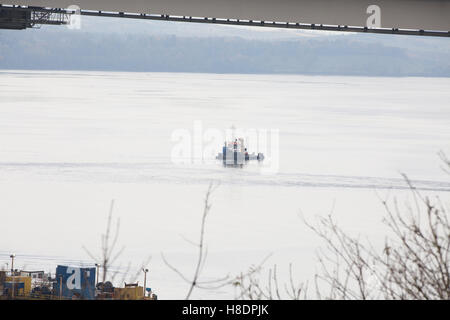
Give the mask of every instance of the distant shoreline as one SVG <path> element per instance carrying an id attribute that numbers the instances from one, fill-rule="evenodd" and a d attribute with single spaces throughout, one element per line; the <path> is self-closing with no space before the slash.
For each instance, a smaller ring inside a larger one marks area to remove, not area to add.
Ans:
<path id="1" fill-rule="evenodd" d="M 250 75 L 273 76 L 299 76 L 322 77 L 349 77 L 372 78 L 441 78 L 445 79 L 450 78 L 450 75 L 435 76 L 413 75 L 371 75 L 349 74 L 303 73 L 245 73 L 223 72 L 205 72 L 197 71 L 199 72 L 191 71 L 193 72 L 185 71 L 160 71 L 118 70 L 96 69 L 20 69 L 4 69 L 0 68 L 0 74 L 9 73 L 34 72 L 56 72 L 60 73 L 71 72 L 80 72 L 84 73 L 91 72 L 114 73 L 146 73 L 169 74 L 184 74 L 227 75 Z"/>

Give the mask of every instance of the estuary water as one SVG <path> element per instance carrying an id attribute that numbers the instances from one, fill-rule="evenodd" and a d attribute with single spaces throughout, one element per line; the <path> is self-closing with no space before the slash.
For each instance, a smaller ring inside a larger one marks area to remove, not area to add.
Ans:
<path id="1" fill-rule="evenodd" d="M 384 210 L 380 200 L 397 198 L 400 204 L 409 202 L 411 194 L 401 173 L 405 173 L 422 192 L 450 202 L 450 177 L 443 172 L 438 152 L 450 153 L 450 78 L 368 78 L 364 77 L 145 73 L 22 71 L 0 71 L 0 264 L 6 267 L 11 252 L 16 252 L 18 268 L 55 271 L 56 264 L 91 265 L 95 262 L 82 246 L 98 257 L 110 205 L 114 198 L 114 218 L 120 218 L 120 233 L 117 249 L 126 248 L 113 266 L 126 281 L 143 280 L 138 267 L 149 257 L 149 285 L 162 299 L 183 298 L 189 286 L 161 260 L 161 253 L 184 274 L 193 274 L 197 250 L 189 241 L 198 241 L 205 191 L 211 182 L 218 185 L 211 197 L 212 208 L 207 221 L 206 239 L 209 254 L 201 277 L 206 280 L 235 275 L 271 255 L 266 265 L 277 264 L 282 278 L 292 261 L 295 279 L 310 282 L 317 268 L 316 250 L 324 244 L 301 220 L 331 214 L 350 233 L 367 237 L 376 245 L 382 242 L 387 233 L 382 221 Z M 225 132 L 231 128 L 267 133 L 266 155 L 264 163 L 251 163 L 242 168 L 226 168 L 214 158 L 214 152 L 221 151 L 223 140 L 208 140 L 208 132 Z M 234 298 L 231 287 L 208 291 L 194 291 L 194 298 Z M 181 161 L 174 156 L 174 150 L 180 146 L 179 133 L 183 133 L 189 147 Z M 196 148 L 195 141 L 203 143 L 201 149 Z"/>

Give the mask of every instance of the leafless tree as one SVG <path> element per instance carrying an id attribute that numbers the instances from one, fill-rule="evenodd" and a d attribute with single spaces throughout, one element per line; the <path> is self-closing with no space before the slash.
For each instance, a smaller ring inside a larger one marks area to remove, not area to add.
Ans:
<path id="1" fill-rule="evenodd" d="M 211 183 L 208 188 L 205 197 L 200 231 L 199 242 L 197 243 L 189 241 L 192 244 L 198 248 L 198 254 L 195 266 L 194 273 L 192 277 L 187 276 L 175 267 L 165 258 L 164 254 L 161 254 L 163 260 L 166 265 L 183 279 L 189 286 L 185 299 L 187 300 L 191 298 L 192 293 L 195 288 L 211 290 L 223 287 L 228 284 L 229 277 L 228 275 L 218 279 L 200 281 L 200 276 L 206 261 L 208 252 L 205 242 L 206 221 L 211 209 L 210 197 L 213 192 L 218 186 Z"/>
<path id="2" fill-rule="evenodd" d="M 116 225 L 114 230 L 112 230 L 113 213 L 114 205 L 114 200 L 112 200 L 111 203 L 105 233 L 101 235 L 101 256 L 96 256 L 89 250 L 84 246 L 82 247 L 90 257 L 99 264 L 102 269 L 102 281 L 105 282 L 106 281 L 111 267 L 117 260 L 124 251 L 124 247 L 122 247 L 116 251 L 116 248 L 119 235 L 120 225 L 120 219 L 116 219 Z"/>
<path id="3" fill-rule="evenodd" d="M 407 204 L 405 209 L 401 209 L 396 198 L 392 201 L 381 200 L 387 214 L 383 221 L 392 236 L 386 238 L 383 250 L 377 250 L 367 241 L 363 241 L 358 237 L 353 237 L 344 232 L 336 223 L 331 216 L 324 218 L 320 218 L 317 226 L 304 221 L 309 227 L 324 240 L 327 246 L 325 252 L 319 252 L 319 261 L 322 269 L 315 278 L 324 281 L 328 286 L 330 291 L 325 296 L 316 288 L 318 297 L 335 299 L 400 299 L 450 299 L 450 235 L 449 210 L 438 196 L 423 196 L 421 192 L 417 190 L 407 176 L 403 176 L 413 196 L 413 205 Z M 450 163 L 442 152 L 441 157 L 445 165 L 450 169 Z"/>
<path id="4" fill-rule="evenodd" d="M 136 283 L 138 280 L 140 276 L 142 276 L 143 269 L 147 269 L 148 264 L 150 263 L 151 257 L 152 256 L 148 256 L 140 265 L 136 270 L 136 272 L 129 278 L 129 282 L 134 283 Z M 122 283 L 125 282 L 125 277 L 128 273 L 127 271 L 125 274 L 124 272 L 124 277 L 122 281 Z M 129 268 L 128 269 L 129 271 Z"/>
<path id="5" fill-rule="evenodd" d="M 261 277 L 264 271 L 264 265 L 269 256 L 262 263 L 257 266 L 251 266 L 249 270 L 245 273 L 242 273 L 236 277 L 230 282 L 235 289 L 235 299 L 252 300 L 295 300 L 306 299 L 307 295 L 307 289 L 308 285 L 303 283 L 295 283 L 292 271 L 292 264 L 289 265 L 289 282 L 280 286 L 277 273 L 277 265 L 275 265 L 271 268 L 268 269 L 266 282 L 260 281 L 266 277 Z"/>
<path id="6" fill-rule="evenodd" d="M 331 215 L 327 217 L 318 217 L 318 222 L 314 225 L 305 220 L 304 221 L 306 225 L 324 240 L 326 247 L 318 251 L 318 259 L 320 270 L 315 277 L 317 299 L 367 299 L 375 293 L 369 285 L 369 278 L 373 276 L 372 271 L 373 263 L 372 258 L 367 249 L 362 243 L 359 238 L 353 238 L 348 235 L 336 224 Z M 324 293 L 322 288 L 319 288 L 318 281 L 323 281 L 329 286 L 329 293 Z"/>
<path id="7" fill-rule="evenodd" d="M 450 233 L 449 212 L 438 196 L 432 198 L 423 196 L 411 183 L 405 176 L 413 194 L 416 206 L 415 212 L 411 207 L 406 214 L 401 214 L 396 204 L 393 209 L 387 202 L 383 202 L 387 212 L 385 223 L 394 234 L 396 238 L 387 240 L 382 254 L 372 255 L 381 266 L 381 270 L 378 274 L 382 291 L 386 298 L 397 299 L 450 299 Z"/>
<path id="8" fill-rule="evenodd" d="M 319 270 L 314 279 L 317 299 L 412 299 L 416 300 L 429 299 L 450 300 L 450 210 L 438 196 L 425 196 L 417 190 L 407 176 L 403 176 L 413 196 L 412 203 L 406 203 L 406 209 L 400 206 L 396 198 L 392 201 L 381 200 L 386 212 L 386 216 L 383 221 L 387 229 L 388 236 L 383 246 L 377 250 L 369 241 L 358 236 L 351 236 L 336 223 L 331 214 L 326 217 L 317 217 L 315 224 L 303 219 L 306 225 L 324 241 L 326 247 L 318 251 Z M 244 275 L 238 276 L 233 285 L 239 289 L 238 299 L 276 299 L 285 298 L 280 294 L 276 266 L 269 270 L 268 281 L 262 281 L 261 272 L 262 268 L 254 268 Z M 290 265 L 289 273 L 290 279 L 289 285 L 284 285 L 287 299 L 307 299 L 307 285 L 295 284 L 292 280 L 292 266 Z M 439 153 L 447 172 L 450 172 L 450 162 L 444 154 Z"/>

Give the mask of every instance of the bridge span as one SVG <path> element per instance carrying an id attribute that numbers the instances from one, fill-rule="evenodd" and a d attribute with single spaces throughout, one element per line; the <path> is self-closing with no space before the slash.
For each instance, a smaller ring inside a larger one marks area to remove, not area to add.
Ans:
<path id="1" fill-rule="evenodd" d="M 0 28 L 24 29 L 40 23 L 46 24 L 46 16 L 52 25 L 67 23 L 66 15 L 78 14 L 91 16 L 110 17 L 207 23 L 242 25 L 266 27 L 376 33 L 450 37 L 450 0 L 3 0 L 8 2 L 0 7 Z M 31 20 L 37 12 L 40 20 Z M 53 18 L 59 13 L 58 19 Z"/>

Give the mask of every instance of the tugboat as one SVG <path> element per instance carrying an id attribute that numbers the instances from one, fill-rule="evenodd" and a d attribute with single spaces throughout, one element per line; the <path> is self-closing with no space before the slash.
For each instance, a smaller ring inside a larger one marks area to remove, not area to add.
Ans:
<path id="1" fill-rule="evenodd" d="M 224 166 L 237 167 L 244 167 L 242 166 L 251 160 L 264 161 L 264 154 L 260 153 L 254 154 L 256 153 L 249 154 L 244 144 L 244 138 L 239 138 L 232 142 L 225 142 L 222 151 L 222 153 L 218 153 L 216 157 L 217 160 L 222 160 L 224 165 Z"/>

